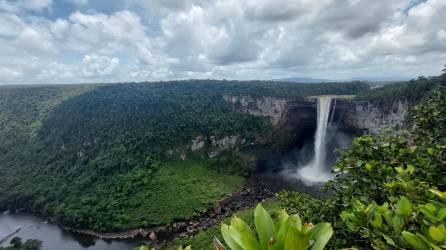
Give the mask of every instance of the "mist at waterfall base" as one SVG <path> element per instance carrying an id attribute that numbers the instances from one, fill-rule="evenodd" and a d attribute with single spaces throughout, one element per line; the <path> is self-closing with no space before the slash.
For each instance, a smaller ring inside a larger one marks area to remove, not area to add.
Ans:
<path id="1" fill-rule="evenodd" d="M 287 152 L 272 156 L 266 160 L 264 169 L 268 169 L 263 174 L 263 178 L 267 185 L 274 191 L 279 191 L 283 189 L 309 193 L 316 195 L 320 194 L 319 188 L 325 182 L 333 177 L 331 170 L 336 161 L 336 150 L 344 149 L 350 147 L 355 134 L 344 126 L 340 120 L 341 115 L 332 116 L 339 118 L 333 120 L 329 114 L 322 115 L 318 109 L 318 123 L 313 135 L 308 137 L 301 148 L 294 148 Z M 319 122 L 321 118 L 326 122 L 325 127 Z M 322 133 L 321 129 L 325 132 Z"/>
<path id="2" fill-rule="evenodd" d="M 301 182 L 307 186 L 319 186 L 325 182 L 333 178 L 331 170 L 336 161 L 336 150 L 348 148 L 350 146 L 353 139 L 353 135 L 339 130 L 338 125 L 329 125 L 326 136 L 325 153 L 322 153 L 323 157 L 318 160 L 315 159 L 316 152 L 315 151 L 315 141 L 305 144 L 301 150 L 294 151 L 294 159 L 285 157 L 282 162 L 282 169 L 280 173 L 281 176 L 291 182 L 295 182 L 297 181 Z"/>

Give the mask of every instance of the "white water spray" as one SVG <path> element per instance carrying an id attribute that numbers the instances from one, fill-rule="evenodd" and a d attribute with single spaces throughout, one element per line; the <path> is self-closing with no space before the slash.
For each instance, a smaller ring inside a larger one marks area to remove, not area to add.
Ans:
<path id="1" fill-rule="evenodd" d="M 331 96 L 318 96 L 317 111 L 317 128 L 315 136 L 315 143 L 314 148 L 315 154 L 313 160 L 306 166 L 298 170 L 297 174 L 299 178 L 303 181 L 308 184 L 327 181 L 331 179 L 332 175 L 327 171 L 326 166 L 326 141 L 327 127 L 329 123 L 330 117 L 330 110 L 332 98 Z M 334 115 L 335 110 L 333 110 Z"/>

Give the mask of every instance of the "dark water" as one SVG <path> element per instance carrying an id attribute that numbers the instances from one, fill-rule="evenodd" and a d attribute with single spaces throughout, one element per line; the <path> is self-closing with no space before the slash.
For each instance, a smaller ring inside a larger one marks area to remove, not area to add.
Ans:
<path id="1" fill-rule="evenodd" d="M 53 250 L 78 250 L 82 249 L 97 250 L 125 250 L 132 249 L 140 245 L 140 242 L 136 241 L 106 240 L 102 240 L 91 236 L 78 234 L 63 230 L 57 225 L 50 223 L 45 223 L 45 221 L 35 216 L 21 213 L 13 214 L 0 214 L 0 240 L 12 233 L 18 228 L 23 227 L 20 231 L 15 234 L 5 242 L 3 242 L 0 246 L 8 246 L 11 239 L 16 236 L 21 237 L 25 241 L 28 239 L 37 239 L 42 241 L 42 249 Z"/>

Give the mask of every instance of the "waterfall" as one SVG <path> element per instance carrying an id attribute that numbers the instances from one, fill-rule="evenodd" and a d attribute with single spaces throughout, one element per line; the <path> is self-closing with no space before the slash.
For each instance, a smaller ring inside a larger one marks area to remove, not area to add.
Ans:
<path id="1" fill-rule="evenodd" d="M 324 182 L 332 178 L 331 173 L 327 170 L 326 165 L 326 139 L 327 127 L 329 123 L 330 117 L 330 112 L 331 102 L 333 98 L 330 96 L 318 96 L 317 111 L 317 127 L 315 136 L 314 153 L 314 157 L 312 161 L 306 166 L 298 170 L 298 175 L 300 179 L 307 183 Z M 333 110 L 334 115 L 335 110 Z"/>
<path id="2" fill-rule="evenodd" d="M 334 118 L 336 107 L 336 99 L 332 100 L 334 101 L 333 106 L 333 111 L 330 113 L 332 113 L 331 116 L 329 123 L 330 125 L 332 123 Z"/>

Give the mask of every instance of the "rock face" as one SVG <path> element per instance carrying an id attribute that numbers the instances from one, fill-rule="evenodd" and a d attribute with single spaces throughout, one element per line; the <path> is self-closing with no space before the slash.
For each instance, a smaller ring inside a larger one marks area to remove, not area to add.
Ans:
<path id="1" fill-rule="evenodd" d="M 192 151 L 196 151 L 202 149 L 205 145 L 206 142 L 204 137 L 200 136 L 196 138 L 197 139 L 192 140 L 190 147 Z"/>
<path id="2" fill-rule="evenodd" d="M 224 96 L 223 98 L 234 105 L 237 111 L 259 116 L 269 116 L 273 125 L 277 128 L 295 131 L 292 133 L 299 137 L 299 134 L 309 132 L 315 125 L 316 121 L 317 103 L 315 99 L 297 100 L 289 100 L 273 97 L 268 97 L 254 98 L 250 96 Z M 382 102 L 374 101 L 361 101 L 337 99 L 336 104 L 335 120 L 340 121 L 344 125 L 357 131 L 375 134 L 384 129 L 390 127 L 404 127 L 409 110 L 409 102 L 405 99 L 394 100 Z"/>
<path id="3" fill-rule="evenodd" d="M 294 142 L 296 142 L 298 147 L 302 146 L 304 141 L 309 137 L 313 136 L 316 128 L 317 118 L 317 105 L 315 100 L 299 100 L 295 101 L 289 101 L 286 106 L 281 119 L 279 123 L 279 132 L 285 133 L 285 137 L 292 137 Z"/>
<path id="4" fill-rule="evenodd" d="M 190 142 L 192 143 L 187 147 L 193 152 L 200 150 L 206 150 L 210 159 L 217 156 L 225 151 L 229 150 L 238 149 L 246 144 L 246 140 L 240 138 L 236 135 L 232 135 L 230 136 L 226 136 L 222 138 L 218 139 L 213 136 L 206 138 L 202 136 L 199 136 Z"/>
<path id="5" fill-rule="evenodd" d="M 349 128 L 358 132 L 376 134 L 386 128 L 396 127 L 400 128 L 404 126 L 409 112 L 409 102 L 405 99 L 395 100 L 384 102 L 362 101 L 337 99 L 336 104 L 332 103 L 332 110 L 335 106 L 334 120 Z M 298 101 L 289 101 L 283 114 L 280 124 L 281 129 L 291 131 L 295 134 L 297 139 L 303 136 L 316 126 L 317 119 L 316 115 L 317 109 L 317 104 L 315 100 L 300 100 Z"/>
<path id="6" fill-rule="evenodd" d="M 291 127 L 301 126 L 312 123 L 311 124 L 315 123 L 317 118 L 317 104 L 315 100 L 301 100 L 297 101 L 290 101 L 287 105 L 282 118 L 280 122 L 280 126 Z"/>
<path id="7" fill-rule="evenodd" d="M 377 134 L 383 129 L 391 127 L 404 127 L 406 119 L 409 112 L 409 102 L 405 99 L 400 100 L 397 100 L 385 102 L 358 101 L 350 103 L 350 107 L 345 114 L 343 122 L 350 127 L 373 134 Z"/>
<path id="8" fill-rule="evenodd" d="M 269 117 L 273 126 L 278 133 L 277 135 L 283 136 L 280 140 L 284 138 L 291 138 L 295 146 L 301 147 L 303 142 L 314 135 L 317 123 L 317 99 L 300 99 L 296 100 L 271 97 L 263 97 L 255 98 L 251 96 L 235 96 L 227 95 L 222 98 L 233 105 L 234 112 L 248 113 L 252 115 Z M 382 102 L 336 99 L 332 104 L 331 109 L 335 108 L 335 112 L 332 119 L 348 129 L 360 133 L 368 133 L 375 134 L 387 127 L 401 127 L 405 125 L 405 121 L 409 111 L 409 102 L 405 99 Z M 229 135 L 221 138 L 198 136 L 187 146 L 188 150 L 195 151 L 204 150 L 210 158 L 215 157 L 228 150 L 237 150 L 249 144 L 245 139 L 241 138 L 237 135 Z"/>
<path id="9" fill-rule="evenodd" d="M 218 140 L 214 137 L 213 136 L 209 139 L 211 139 L 211 143 L 213 150 L 209 153 L 209 157 L 214 157 L 227 150 L 231 149 L 235 149 L 245 144 L 246 140 L 242 139 L 241 138 L 240 140 L 238 136 L 227 136 L 222 138 Z"/>
<path id="10" fill-rule="evenodd" d="M 265 116 L 270 117 L 273 126 L 278 126 L 284 112 L 287 104 L 287 100 L 279 98 L 273 97 L 268 97 L 254 98 L 250 96 L 232 96 L 226 95 L 222 97 L 226 101 L 233 104 L 234 108 L 241 112 L 251 114 L 257 116 Z"/>

